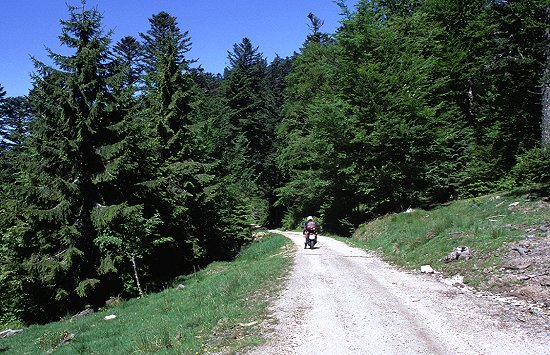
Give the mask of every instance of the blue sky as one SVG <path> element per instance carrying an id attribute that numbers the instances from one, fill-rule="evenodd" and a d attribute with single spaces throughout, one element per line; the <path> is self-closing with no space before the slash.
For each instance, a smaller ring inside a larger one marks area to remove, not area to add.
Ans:
<path id="1" fill-rule="evenodd" d="M 97 6 L 104 16 L 103 22 L 107 30 L 114 30 L 113 43 L 122 37 L 129 35 L 138 37 L 139 32 L 146 32 L 149 27 L 149 17 L 161 11 L 166 11 L 177 17 L 180 28 L 184 31 L 188 30 L 193 43 L 189 58 L 197 60 L 208 72 L 222 72 L 227 63 L 227 52 L 244 37 L 248 37 L 270 61 L 277 54 L 283 57 L 291 55 L 294 51 L 298 51 L 309 32 L 307 14 L 311 11 L 326 22 L 321 30 L 333 33 L 339 25 L 341 17 L 339 7 L 330 0 L 87 0 L 88 6 Z M 66 53 L 59 46 L 58 36 L 61 32 L 59 20 L 68 18 L 67 3 L 75 5 L 81 4 L 79 0 L 0 0 L 0 12 L 2 16 L 0 23 L 0 83 L 7 92 L 8 96 L 26 95 L 31 84 L 29 76 L 34 69 L 30 56 L 48 62 L 45 46 L 57 52 Z M 357 0 L 347 0 L 347 4 L 352 8 Z"/>

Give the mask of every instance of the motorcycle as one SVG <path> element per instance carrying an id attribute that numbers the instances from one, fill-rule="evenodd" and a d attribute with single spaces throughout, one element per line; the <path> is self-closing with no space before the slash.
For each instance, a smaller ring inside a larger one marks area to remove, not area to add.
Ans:
<path id="1" fill-rule="evenodd" d="M 306 232 L 305 239 L 305 243 L 304 250 L 308 245 L 312 250 L 317 242 L 317 238 L 318 234 L 317 228 L 314 228 Z"/>

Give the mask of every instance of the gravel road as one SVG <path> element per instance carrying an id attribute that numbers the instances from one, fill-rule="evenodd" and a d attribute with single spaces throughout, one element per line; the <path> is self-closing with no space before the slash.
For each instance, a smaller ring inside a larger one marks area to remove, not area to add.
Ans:
<path id="1" fill-rule="evenodd" d="M 510 322 L 499 315 L 503 310 L 495 301 L 477 296 L 470 291 L 438 281 L 432 276 L 403 272 L 389 265 L 373 255 L 326 237 L 321 237 L 315 249 L 303 249 L 302 234 L 285 232 L 286 236 L 296 243 L 296 255 L 293 271 L 288 280 L 287 288 L 273 306 L 273 314 L 277 321 L 267 327 L 268 344 L 249 352 L 253 354 L 550 354 L 550 327 L 535 332 L 518 321 Z"/>

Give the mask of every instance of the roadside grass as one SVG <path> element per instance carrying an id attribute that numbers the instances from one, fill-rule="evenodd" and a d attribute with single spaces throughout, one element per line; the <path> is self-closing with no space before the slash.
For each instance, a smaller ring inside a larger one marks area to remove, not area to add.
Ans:
<path id="1" fill-rule="evenodd" d="M 217 352 L 230 353 L 263 343 L 259 325 L 266 315 L 266 308 L 281 288 L 293 258 L 289 250 L 290 241 L 282 235 L 270 235 L 262 238 L 242 250 L 238 258 L 232 262 L 215 262 L 199 272 L 177 278 L 173 285 L 185 284 L 181 291 L 173 287 L 141 299 L 124 300 L 118 305 L 82 318 L 63 320 L 45 325 L 35 325 L 25 328 L 23 332 L 10 338 L 0 339 L 0 352 L 18 354 L 54 353 L 63 354 L 137 354 L 145 353 L 166 354 L 197 354 Z M 115 319 L 107 321 L 103 318 L 111 314 L 117 315 Z"/>
<path id="2" fill-rule="evenodd" d="M 433 268 L 451 276 L 459 273 L 464 276 L 464 281 L 475 287 L 482 287 L 487 280 L 486 273 L 500 266 L 499 249 L 505 243 L 521 240 L 526 234 L 525 230 L 510 228 L 510 226 L 528 226 L 550 221 L 549 209 L 537 208 L 541 196 L 550 196 L 549 186 L 543 187 L 518 189 L 511 192 L 490 195 L 456 201 L 427 210 L 417 209 L 409 213 L 394 214 L 382 217 L 360 227 L 350 239 L 339 238 L 357 247 L 379 251 L 384 259 L 392 263 L 408 269 L 418 269 L 423 265 L 430 264 Z M 441 260 L 457 246 L 468 246 L 474 255 L 471 259 L 445 263 Z"/>

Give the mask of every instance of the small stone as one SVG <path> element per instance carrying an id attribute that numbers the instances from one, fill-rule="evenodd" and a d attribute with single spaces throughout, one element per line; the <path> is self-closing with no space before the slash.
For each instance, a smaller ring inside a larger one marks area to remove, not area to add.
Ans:
<path id="1" fill-rule="evenodd" d="M 69 332 L 65 331 L 63 335 L 63 341 L 62 339 L 61 344 L 64 344 L 70 341 L 74 338 L 74 334 Z"/>
<path id="2" fill-rule="evenodd" d="M 423 265 L 422 267 L 421 265 L 420 271 L 423 273 L 427 273 L 431 274 L 435 272 L 431 266 L 429 265 Z"/>
<path id="3" fill-rule="evenodd" d="M 110 297 L 109 299 L 105 301 L 105 306 L 107 307 L 111 307 L 120 304 L 120 298 L 118 297 Z"/>
<path id="4" fill-rule="evenodd" d="M 514 250 L 518 252 L 522 256 L 527 254 L 531 251 L 529 249 L 522 247 L 519 247 L 511 249 Z"/>
<path id="5" fill-rule="evenodd" d="M 109 316 L 106 316 L 105 315 L 104 320 L 112 320 L 116 318 L 116 315 L 107 315 Z"/>
<path id="6" fill-rule="evenodd" d="M 453 251 L 447 255 L 443 260 L 444 262 L 448 262 L 453 261 L 458 259 L 459 255 L 459 253 L 455 251 Z"/>
<path id="7" fill-rule="evenodd" d="M 510 263 L 504 266 L 506 268 L 504 269 L 513 270 L 524 270 L 528 268 L 532 265 L 532 264 L 528 262 L 526 263 Z"/>
<path id="8" fill-rule="evenodd" d="M 459 259 L 463 259 L 467 260 L 471 258 L 472 254 L 470 248 L 466 246 L 462 246 L 460 247 L 455 247 L 452 252 L 443 258 L 444 263 L 445 262 L 449 262 L 454 261 Z"/>
<path id="9" fill-rule="evenodd" d="M 443 279 L 442 282 L 448 285 L 454 286 L 457 287 L 465 287 L 464 283 L 464 279 L 462 275 L 458 274 L 457 274 L 450 278 Z"/>
<path id="10" fill-rule="evenodd" d="M 183 290 L 185 287 L 186 286 L 182 284 L 178 284 L 178 287 L 177 285 L 176 290 Z"/>
<path id="11" fill-rule="evenodd" d="M 95 312 L 94 311 L 92 308 L 88 308 L 74 315 L 73 318 L 78 318 L 87 316 Z"/>
<path id="12" fill-rule="evenodd" d="M 458 259 L 462 259 L 467 260 L 471 258 L 472 256 L 471 252 L 469 248 L 470 247 L 461 247 L 461 250 L 459 254 Z"/>
<path id="13" fill-rule="evenodd" d="M 531 313 L 537 316 L 541 317 L 545 317 L 545 313 L 541 310 L 536 308 L 533 308 L 533 307 L 529 309 L 530 313 Z"/>
<path id="14" fill-rule="evenodd" d="M 258 323 L 255 321 L 247 323 L 240 323 L 238 324 L 242 327 L 249 327 Z"/>
<path id="15" fill-rule="evenodd" d="M 9 337 L 17 334 L 18 333 L 23 331 L 23 329 L 17 329 L 15 330 L 9 329 L 5 330 L 0 332 L 0 338 Z"/>

